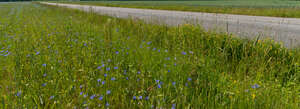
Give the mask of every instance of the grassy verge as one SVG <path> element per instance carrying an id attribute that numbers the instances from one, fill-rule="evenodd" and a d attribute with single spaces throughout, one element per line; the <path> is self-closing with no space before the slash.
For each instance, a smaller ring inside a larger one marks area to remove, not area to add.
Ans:
<path id="1" fill-rule="evenodd" d="M 216 34 L 212 32 L 206 32 L 199 26 L 185 25 L 178 27 L 170 27 L 146 24 L 138 21 L 120 19 L 56 7 L 49 7 L 37 4 L 20 3 L 1 5 L 0 10 L 0 44 L 1 48 L 0 55 L 0 108 L 98 108 L 122 108 L 126 109 L 139 108 L 239 108 L 262 108 L 295 109 L 299 108 L 299 82 L 300 70 L 299 66 L 300 58 L 299 50 L 289 50 L 269 40 L 263 41 L 257 40 L 244 40 L 223 34 Z"/>
<path id="2" fill-rule="evenodd" d="M 100 6 L 121 7 L 132 8 L 153 9 L 168 10 L 187 11 L 198 12 L 219 13 L 232 14 L 249 15 L 262 16 L 283 17 L 300 18 L 300 11 L 299 5 L 300 7 L 300 2 L 298 1 L 280 1 L 276 0 L 258 1 L 257 0 L 251 1 L 224 1 L 220 0 L 222 1 L 98 1 L 68 2 L 58 2 L 61 3 L 79 4 L 86 5 L 96 5 Z"/>

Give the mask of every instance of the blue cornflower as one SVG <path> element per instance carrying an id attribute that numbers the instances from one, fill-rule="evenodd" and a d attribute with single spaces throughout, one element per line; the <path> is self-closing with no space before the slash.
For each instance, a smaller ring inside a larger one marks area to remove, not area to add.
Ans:
<path id="1" fill-rule="evenodd" d="M 155 49 L 157 48 L 153 48 L 153 51 L 157 50 Z"/>
<path id="2" fill-rule="evenodd" d="M 48 75 L 45 73 L 42 75 L 45 77 Z"/>
<path id="3" fill-rule="evenodd" d="M 86 42 L 85 44 L 84 42 L 84 46 L 87 46 Z"/>
<path id="4" fill-rule="evenodd" d="M 47 84 L 48 83 L 43 83 L 42 86 L 46 86 Z"/>
<path id="5" fill-rule="evenodd" d="M 111 91 L 109 90 L 108 89 L 106 93 L 107 95 L 111 94 Z"/>
<path id="6" fill-rule="evenodd" d="M 175 109 L 176 108 L 176 104 L 172 104 L 172 108 L 170 109 Z"/>
<path id="7" fill-rule="evenodd" d="M 110 67 L 108 67 L 107 66 L 106 71 L 110 71 Z"/>
<path id="8" fill-rule="evenodd" d="M 161 88 L 161 84 L 158 84 L 158 88 Z"/>
<path id="9" fill-rule="evenodd" d="M 127 78 L 126 76 L 126 80 L 129 80 L 128 76 Z"/>
<path id="10" fill-rule="evenodd" d="M 167 57 L 166 60 L 170 60 L 170 57 Z"/>
<path id="11" fill-rule="evenodd" d="M 119 68 L 118 67 L 114 67 L 115 70 Z"/>
<path id="12" fill-rule="evenodd" d="M 157 83 L 161 82 L 159 81 L 161 80 L 156 80 Z"/>
<path id="13" fill-rule="evenodd" d="M 106 66 L 104 65 L 106 64 L 102 64 L 102 67 Z"/>
<path id="14" fill-rule="evenodd" d="M 46 64 L 42 64 L 43 67 L 44 65 L 44 67 L 48 65 Z"/>
<path id="15" fill-rule="evenodd" d="M 83 88 L 83 85 L 80 85 L 80 89 Z"/>
<path id="16" fill-rule="evenodd" d="M 182 54 L 184 55 L 188 54 L 187 53 L 183 51 Z"/>
<path id="17" fill-rule="evenodd" d="M 84 92 L 80 92 L 80 95 L 84 94 L 82 93 Z"/>
<path id="18" fill-rule="evenodd" d="M 107 102 L 106 105 L 107 106 L 111 105 Z"/>
<path id="19" fill-rule="evenodd" d="M 139 71 L 136 73 L 140 74 L 142 72 Z"/>
<path id="20" fill-rule="evenodd" d="M 191 81 L 193 79 L 189 77 L 188 80 L 189 81 Z"/>
<path id="21" fill-rule="evenodd" d="M 22 91 L 18 91 L 16 95 L 17 96 L 19 97 L 21 95 Z"/>
<path id="22" fill-rule="evenodd" d="M 140 81 L 139 77 L 138 79 L 137 77 L 137 81 Z"/>
<path id="23" fill-rule="evenodd" d="M 140 96 L 139 95 L 139 99 L 142 99 L 144 97 Z"/>
<path id="24" fill-rule="evenodd" d="M 133 100 L 136 100 L 136 96 L 133 96 Z"/>
<path id="25" fill-rule="evenodd" d="M 171 72 L 169 69 L 168 72 Z"/>
<path id="26" fill-rule="evenodd" d="M 150 41 L 146 43 L 148 44 L 146 45 L 150 45 L 152 42 Z"/>
<path id="27" fill-rule="evenodd" d="M 98 99 L 101 101 L 102 99 L 103 101 L 103 96 L 101 95 Z"/>
<path id="28" fill-rule="evenodd" d="M 98 80 L 97 78 L 97 82 L 101 82 L 101 81 L 100 77 Z"/>
<path id="29" fill-rule="evenodd" d="M 190 55 L 191 54 L 195 53 L 193 51 L 189 51 Z"/>
<path id="30" fill-rule="evenodd" d="M 105 83 L 105 81 L 102 81 L 102 85 L 106 84 Z"/>
<path id="31" fill-rule="evenodd" d="M 49 100 L 50 98 L 50 100 L 54 98 L 54 96 L 50 96 Z"/>
<path id="32" fill-rule="evenodd" d="M 185 86 L 188 86 L 188 83 L 185 83 Z"/>
<path id="33" fill-rule="evenodd" d="M 158 49 L 158 52 L 160 52 L 160 49 Z"/>
<path id="34" fill-rule="evenodd" d="M 176 82 L 172 82 L 172 85 L 175 86 L 176 84 Z"/>
<path id="35" fill-rule="evenodd" d="M 254 89 L 261 87 L 257 84 L 255 84 L 250 87 Z"/>
<path id="36" fill-rule="evenodd" d="M 100 70 L 101 68 L 101 66 L 98 66 L 97 69 Z"/>
<path id="37" fill-rule="evenodd" d="M 90 96 L 90 99 L 94 99 L 96 96 L 97 95 L 94 95 Z"/>
<path id="38" fill-rule="evenodd" d="M 178 64 L 174 63 L 174 67 L 175 66 Z"/>
<path id="39" fill-rule="evenodd" d="M 107 74 L 105 72 L 104 76 L 107 77 Z"/>
<path id="40" fill-rule="evenodd" d="M 149 96 L 148 96 L 144 99 L 149 100 Z"/>
<path id="41" fill-rule="evenodd" d="M 114 77 L 111 78 L 112 82 L 113 81 L 117 79 Z"/>
<path id="42" fill-rule="evenodd" d="M 119 52 L 117 51 L 114 53 L 119 54 Z"/>
<path id="43" fill-rule="evenodd" d="M 86 94 L 85 93 L 83 97 L 85 98 L 89 95 Z"/>
<path id="44" fill-rule="evenodd" d="M 36 51 L 36 55 L 39 55 L 40 54 L 39 50 L 37 53 Z"/>

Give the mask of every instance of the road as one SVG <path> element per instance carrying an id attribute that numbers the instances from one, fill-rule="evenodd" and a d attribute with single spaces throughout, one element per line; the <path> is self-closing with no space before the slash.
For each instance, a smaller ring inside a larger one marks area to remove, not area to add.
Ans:
<path id="1" fill-rule="evenodd" d="M 234 15 L 228 14 L 205 13 L 197 12 L 190 12 L 174 11 L 160 10 L 144 9 L 124 8 L 114 7 L 96 6 L 84 5 L 66 4 L 56 3 L 40 2 L 43 4 L 59 6 L 87 11 L 92 11 L 100 14 L 105 15 L 122 18 L 134 18 L 143 20 L 149 23 L 153 23 L 164 24 L 172 26 L 183 24 L 199 24 L 207 30 L 214 30 L 218 32 L 224 32 L 232 34 L 238 36 L 242 38 L 251 38 L 249 39 L 257 38 L 264 39 L 269 38 L 273 39 L 278 42 L 283 42 L 284 46 L 291 48 L 300 46 L 300 19 L 294 18 L 267 17 L 261 16 Z"/>

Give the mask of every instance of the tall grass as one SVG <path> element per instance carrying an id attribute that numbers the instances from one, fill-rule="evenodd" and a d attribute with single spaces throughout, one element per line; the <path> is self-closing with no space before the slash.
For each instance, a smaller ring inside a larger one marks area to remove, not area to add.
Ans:
<path id="1" fill-rule="evenodd" d="M 0 65 L 0 96 L 1 108 L 120 108 L 124 109 L 139 108 L 253 108 L 278 108 L 295 109 L 299 108 L 300 90 L 299 82 L 300 72 L 299 64 L 300 60 L 299 50 L 289 50 L 270 40 L 249 40 L 236 38 L 230 35 L 205 32 L 200 26 L 184 25 L 177 27 L 171 27 L 147 24 L 140 21 L 120 19 L 72 10 L 56 7 L 51 7 L 37 4 L 20 3 L 16 4 L 10 4 L 0 8 L 0 44 L 1 48 Z"/>

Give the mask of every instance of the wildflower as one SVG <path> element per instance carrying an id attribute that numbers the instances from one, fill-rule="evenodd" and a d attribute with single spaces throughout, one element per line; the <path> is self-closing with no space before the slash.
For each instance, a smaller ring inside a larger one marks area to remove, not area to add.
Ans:
<path id="1" fill-rule="evenodd" d="M 110 68 L 108 67 L 107 66 L 106 71 L 110 71 Z"/>
<path id="2" fill-rule="evenodd" d="M 172 85 L 175 86 L 176 84 L 176 82 L 172 82 Z"/>
<path id="3" fill-rule="evenodd" d="M 40 54 L 39 50 L 37 53 L 36 51 L 36 55 L 39 55 Z"/>
<path id="4" fill-rule="evenodd" d="M 16 95 L 17 96 L 19 97 L 20 96 L 22 92 L 20 91 L 18 91 Z"/>
<path id="5" fill-rule="evenodd" d="M 101 82 L 101 81 L 100 77 L 98 80 L 97 78 L 97 82 Z"/>
<path id="6" fill-rule="evenodd" d="M 83 88 L 83 85 L 80 85 L 80 89 Z"/>
<path id="7" fill-rule="evenodd" d="M 106 84 L 105 83 L 105 81 L 102 81 L 102 85 Z"/>
<path id="8" fill-rule="evenodd" d="M 170 72 L 170 70 L 167 71 Z"/>
<path id="9" fill-rule="evenodd" d="M 98 98 L 101 102 L 103 100 L 103 96 L 102 95 Z"/>
<path id="10" fill-rule="evenodd" d="M 137 80 L 138 81 L 140 81 L 139 77 Z"/>
<path id="11" fill-rule="evenodd" d="M 119 52 L 117 51 L 114 53 L 119 54 Z"/>
<path id="12" fill-rule="evenodd" d="M 142 99 L 144 97 L 140 96 L 139 95 L 139 99 Z"/>
<path id="13" fill-rule="evenodd" d="M 136 96 L 133 96 L 133 100 L 136 100 Z"/>
<path id="14" fill-rule="evenodd" d="M 149 100 L 149 96 L 148 96 L 144 99 Z"/>
<path id="15" fill-rule="evenodd" d="M 185 83 L 185 86 L 188 86 L 188 83 Z"/>
<path id="16" fill-rule="evenodd" d="M 261 87 L 257 84 L 255 84 L 250 87 L 254 89 Z"/>
<path id="17" fill-rule="evenodd" d="M 158 88 L 161 88 L 161 84 L 158 84 Z"/>
<path id="18" fill-rule="evenodd" d="M 42 64 L 42 66 L 46 67 L 47 64 Z"/>
<path id="19" fill-rule="evenodd" d="M 253 93 L 252 96 L 253 100 L 254 99 L 256 98 L 256 94 Z"/>
<path id="20" fill-rule="evenodd" d="M 113 81 L 117 79 L 114 77 L 111 78 L 112 82 Z"/>
<path id="21" fill-rule="evenodd" d="M 94 99 L 95 96 L 96 98 L 96 95 L 92 95 L 91 97 L 90 95 L 90 99 Z"/>
<path id="22" fill-rule="evenodd" d="M 126 76 L 126 80 L 129 80 L 128 76 L 127 78 Z"/>
<path id="23" fill-rule="evenodd" d="M 87 96 L 87 94 L 86 94 L 82 97 L 86 98 Z"/>
<path id="24" fill-rule="evenodd" d="M 115 70 L 119 68 L 118 67 L 114 67 Z"/>
<path id="25" fill-rule="evenodd" d="M 111 105 L 107 102 L 106 105 L 107 106 Z"/>
<path id="26" fill-rule="evenodd" d="M 106 93 L 107 95 L 111 94 L 111 91 L 109 90 L 108 89 Z"/>
<path id="27" fill-rule="evenodd" d="M 100 70 L 101 68 L 101 66 L 98 66 L 97 69 Z"/>
<path id="28" fill-rule="evenodd" d="M 136 73 L 140 74 L 142 72 L 139 71 Z"/>
<path id="29" fill-rule="evenodd" d="M 43 83 L 42 86 L 46 86 L 47 84 L 48 83 Z"/>
<path id="30" fill-rule="evenodd" d="M 148 44 L 146 45 L 150 45 L 152 42 L 150 41 L 146 43 Z"/>
<path id="31" fill-rule="evenodd" d="M 54 98 L 54 96 L 50 96 L 49 100 L 50 98 L 50 100 Z"/>
<path id="32" fill-rule="evenodd" d="M 157 48 L 153 48 L 153 51 L 157 50 L 155 49 Z"/>
<path id="33" fill-rule="evenodd" d="M 177 104 L 172 104 L 172 108 L 170 109 L 175 109 L 176 105 Z"/>
<path id="34" fill-rule="evenodd" d="M 189 77 L 188 80 L 189 81 L 193 80 Z"/>
<path id="35" fill-rule="evenodd" d="M 157 51 L 160 52 L 160 49 Z"/>
<path id="36" fill-rule="evenodd" d="M 107 77 L 107 74 L 105 72 L 104 76 Z"/>
<path id="37" fill-rule="evenodd" d="M 156 80 L 157 83 L 161 82 L 159 81 L 161 80 Z"/>
<path id="38" fill-rule="evenodd" d="M 182 54 L 184 55 L 188 54 L 187 53 L 183 51 Z"/>
<path id="39" fill-rule="evenodd" d="M 42 75 L 45 77 L 48 75 L 45 73 Z"/>
<path id="40" fill-rule="evenodd" d="M 84 94 L 82 93 L 84 92 L 80 92 L 80 95 Z"/>

